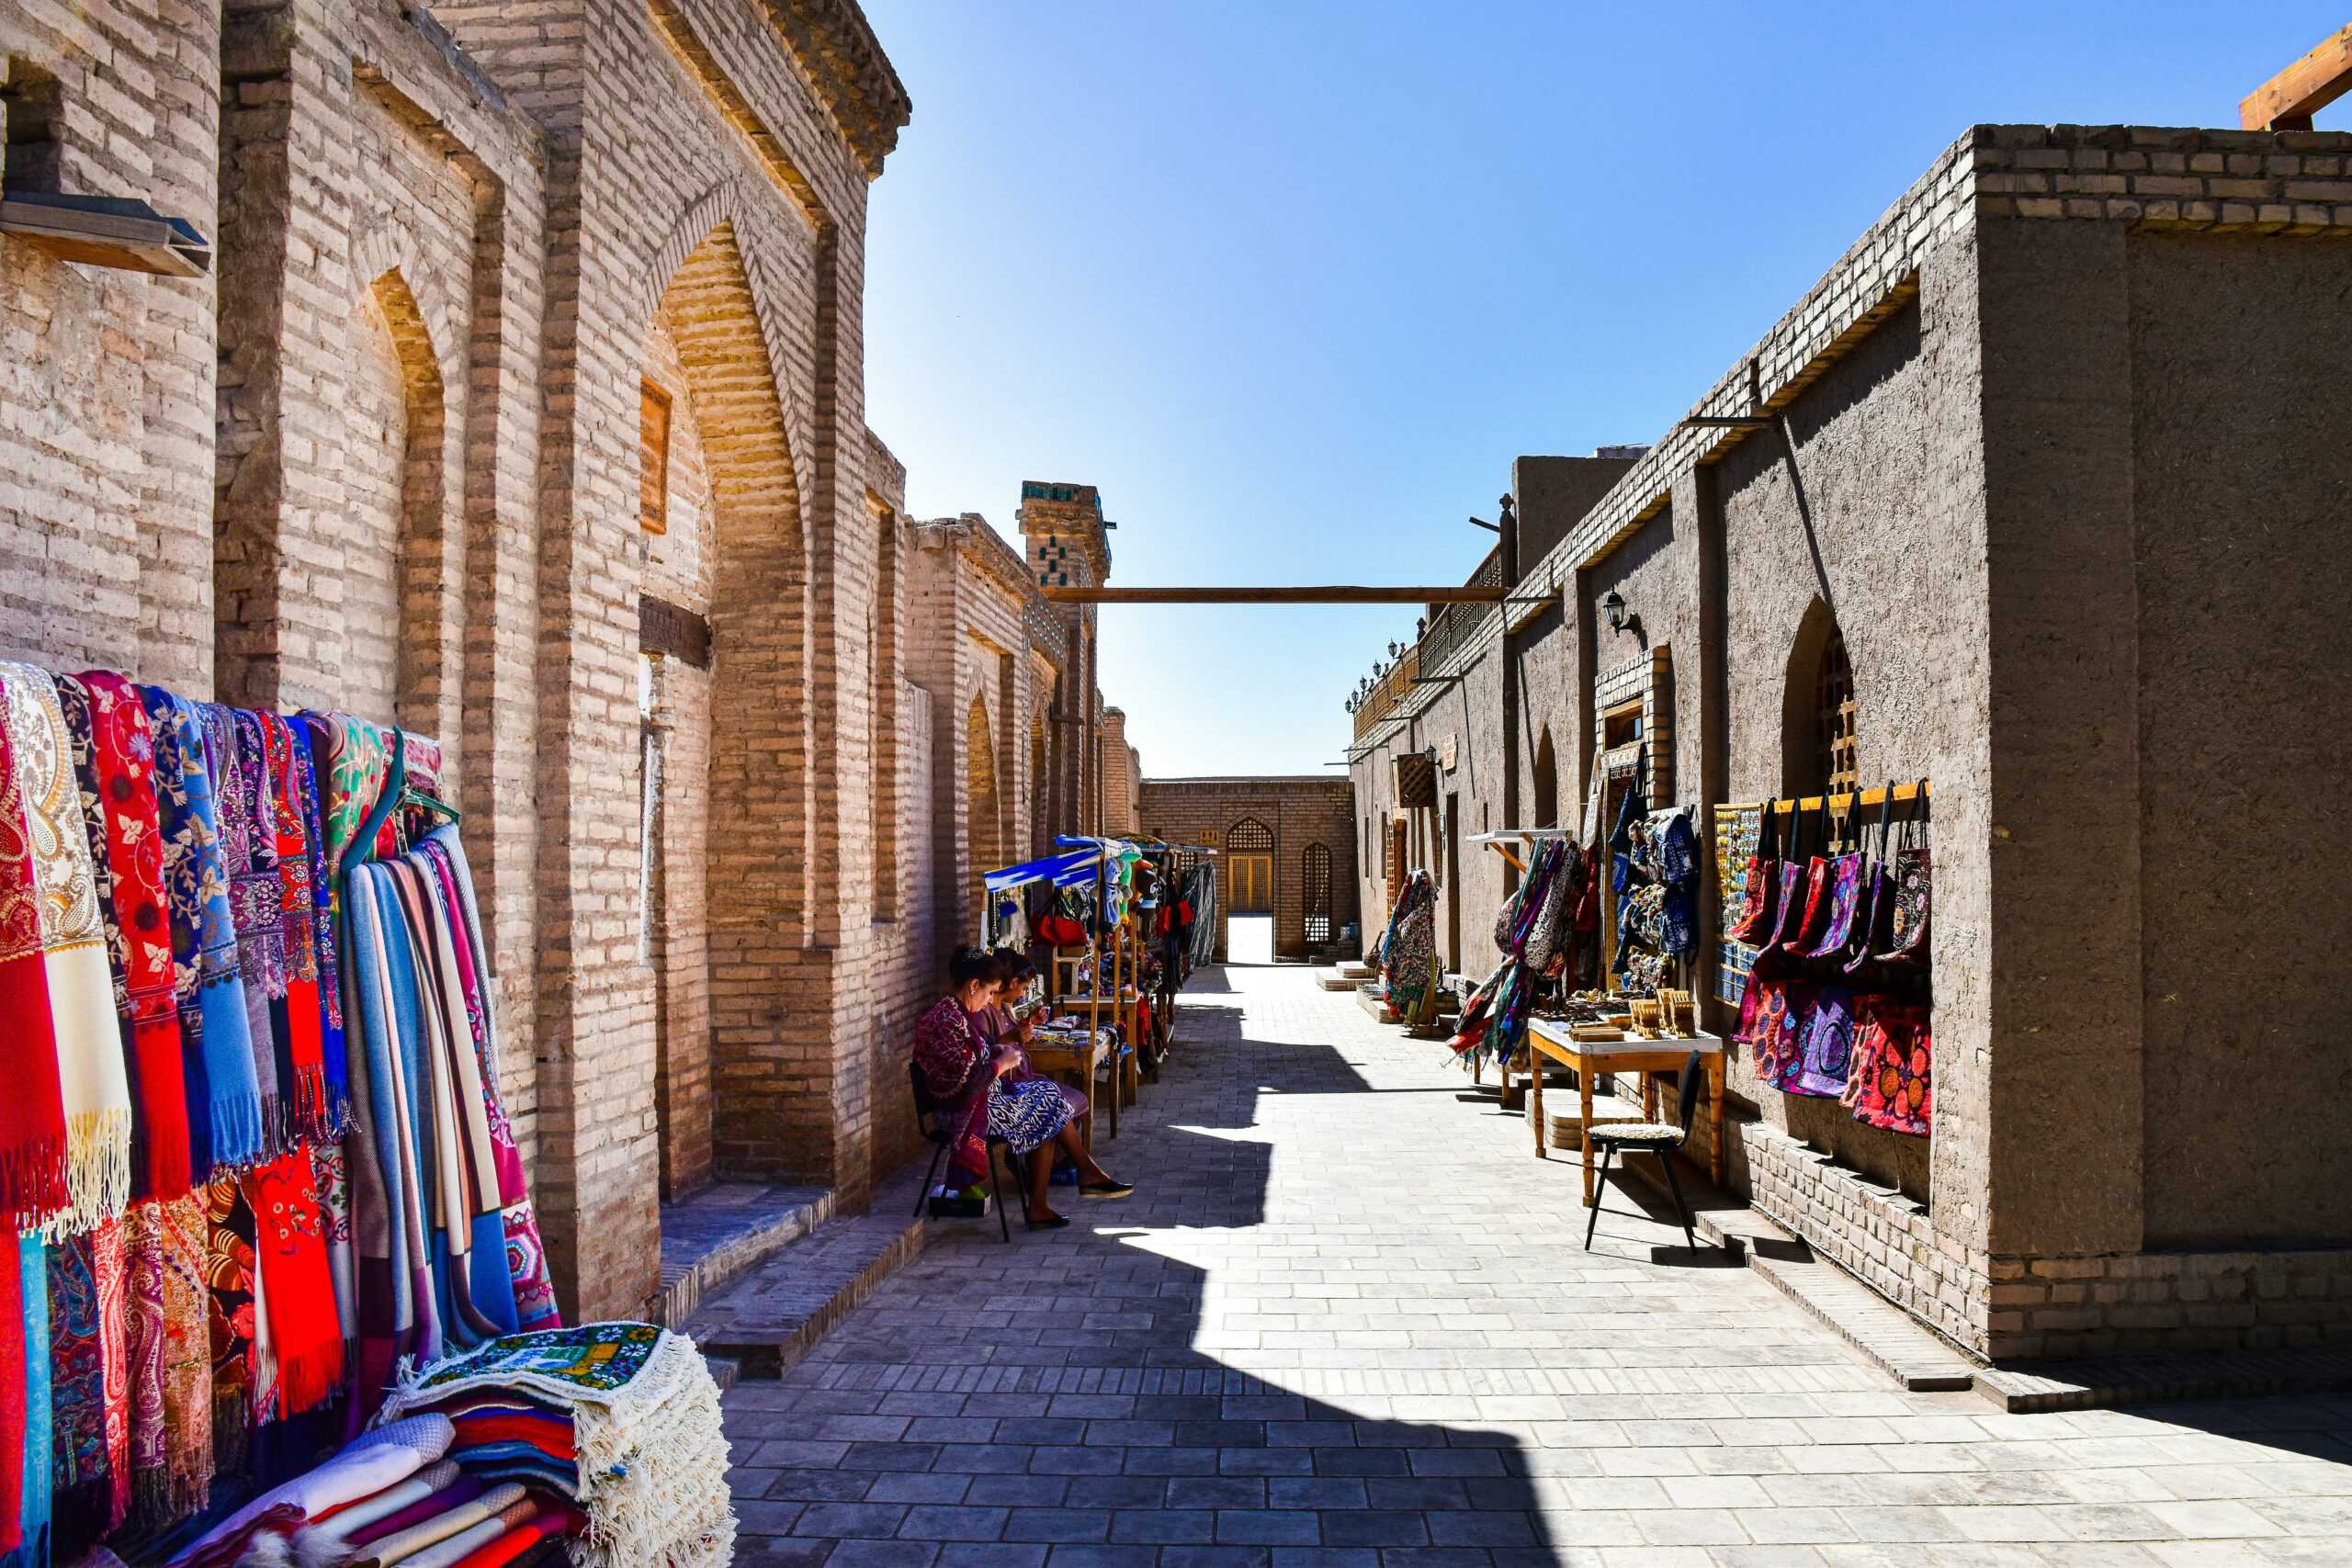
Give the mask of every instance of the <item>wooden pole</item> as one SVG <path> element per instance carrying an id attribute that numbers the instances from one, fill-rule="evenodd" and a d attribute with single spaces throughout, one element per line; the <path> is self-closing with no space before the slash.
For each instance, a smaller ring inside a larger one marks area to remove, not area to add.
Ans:
<path id="1" fill-rule="evenodd" d="M 1343 585 L 1178 587 L 1042 586 L 1039 592 L 1050 603 L 1081 604 L 1500 604 L 1506 595 L 1505 586 L 1354 586 Z"/>

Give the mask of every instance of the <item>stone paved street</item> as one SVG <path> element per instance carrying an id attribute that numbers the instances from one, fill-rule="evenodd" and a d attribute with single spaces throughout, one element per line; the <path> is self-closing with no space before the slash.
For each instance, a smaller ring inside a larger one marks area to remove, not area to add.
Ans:
<path id="1" fill-rule="evenodd" d="M 1076 1227 L 999 1242 L 994 1221 L 935 1225 L 929 1247 L 781 1382 L 744 1382 L 728 1395 L 744 1563 L 865 1568 L 1535 1568 L 1539 1564 L 2103 1564 L 2352 1563 L 2352 1399 L 2324 1398 L 2007 1416 L 1973 1393 L 1908 1394 L 1746 1269 L 1650 1260 L 1651 1246 L 1681 1238 L 1612 1190 L 1594 1252 L 1582 1252 L 1574 1164 L 1532 1160 L 1524 1122 L 1474 1100 L 1437 1044 L 1405 1040 L 1296 967 L 1204 971 L 1186 998 L 1180 1056 L 1102 1153 L 1140 1191 L 1125 1203 L 1070 1203 Z"/>

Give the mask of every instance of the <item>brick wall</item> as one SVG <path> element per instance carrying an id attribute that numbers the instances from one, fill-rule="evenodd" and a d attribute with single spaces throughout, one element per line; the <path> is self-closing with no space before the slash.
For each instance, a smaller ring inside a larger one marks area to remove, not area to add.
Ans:
<path id="1" fill-rule="evenodd" d="M 1356 863 L 1351 793 L 1345 780 L 1320 778 L 1240 777 L 1204 779 L 1146 779 L 1141 784 L 1138 814 L 1142 831 L 1172 843 L 1225 849 L 1232 826 L 1247 818 L 1263 824 L 1272 835 L 1271 863 L 1276 954 L 1297 957 L 1306 952 L 1305 863 L 1310 845 L 1319 845 L 1329 854 L 1329 917 L 1334 942 L 1340 928 L 1358 919 Z M 1218 953 L 1224 953 L 1230 904 L 1230 874 L 1220 858 Z"/>

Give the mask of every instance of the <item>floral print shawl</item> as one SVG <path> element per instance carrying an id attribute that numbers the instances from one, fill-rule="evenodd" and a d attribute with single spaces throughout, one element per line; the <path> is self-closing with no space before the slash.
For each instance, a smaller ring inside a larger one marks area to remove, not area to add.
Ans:
<path id="1" fill-rule="evenodd" d="M 944 997 L 922 1016 L 916 1029 L 912 1061 L 932 1100 L 935 1123 L 947 1138 L 952 1166 L 949 1179 L 960 1186 L 982 1180 L 989 1167 L 986 1141 L 989 1093 L 991 1077 L 989 1046 L 974 1016 L 953 996 Z"/>

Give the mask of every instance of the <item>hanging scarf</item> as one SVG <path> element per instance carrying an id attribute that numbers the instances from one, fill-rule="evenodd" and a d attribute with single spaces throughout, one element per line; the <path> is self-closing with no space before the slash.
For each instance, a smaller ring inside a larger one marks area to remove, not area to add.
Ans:
<path id="1" fill-rule="evenodd" d="M 41 941 L 68 1152 L 69 1225 L 83 1229 L 121 1213 L 130 1196 L 131 1107 L 95 885 L 96 871 L 70 763 L 70 745 L 53 682 L 47 673 L 26 664 L 0 664 L 13 756 L 30 834 L 33 878 L 40 906 Z"/>
<path id="2" fill-rule="evenodd" d="M 259 815 L 266 773 L 256 726 L 249 753 L 243 732 L 252 716 L 216 704 L 201 705 L 207 755 L 212 770 L 220 840 L 248 1025 L 248 1038 L 263 1113 L 264 1156 L 273 1156 L 285 1148 L 289 1072 L 281 1072 L 280 1044 L 272 1027 L 272 1001 L 285 996 L 284 958 L 280 929 L 280 881 L 277 874 L 274 837 L 266 834 Z"/>
<path id="3" fill-rule="evenodd" d="M 206 1190 L 205 1275 L 211 1362 L 213 1461 L 215 1475 L 243 1473 L 255 1387 L 257 1317 L 254 1214 L 234 1175 L 218 1175 Z"/>
<path id="4" fill-rule="evenodd" d="M 254 1171 L 246 1179 L 246 1193 L 255 1221 L 262 1299 L 266 1302 L 269 1341 L 277 1367 L 284 1415 L 290 1416 L 317 1406 L 335 1392 L 344 1375 L 343 1333 L 334 1300 L 314 1187 L 315 1178 L 307 1150 L 298 1150 Z"/>
<path id="5" fill-rule="evenodd" d="M 94 858 L 110 886 L 103 900 L 120 1032 L 134 1095 L 134 1196 L 169 1199 L 186 1195 L 190 1186 L 189 1138 L 169 924 L 163 883 L 163 845 L 154 786 L 154 761 L 151 725 L 132 686 L 119 675 L 95 671 L 58 681 L 76 744 L 76 764 L 90 823 Z M 82 713 L 86 731 L 75 728 L 75 711 Z"/>
<path id="6" fill-rule="evenodd" d="M 346 878 L 353 982 L 364 1053 L 353 1055 L 355 1094 L 364 1071 L 368 1099 L 369 1141 L 379 1178 L 369 1190 L 355 1180 L 363 1301 L 367 1300 L 371 1246 L 380 1246 L 394 1313 L 390 1327 L 402 1352 L 412 1349 L 424 1360 L 438 1355 L 440 1339 L 425 1240 L 423 1131 L 416 1091 L 420 1075 L 414 979 L 395 900 L 390 898 L 384 867 L 365 863 L 353 868 Z M 370 1216 L 359 1204 L 363 1197 L 383 1203 L 380 1216 Z M 363 1352 L 363 1361 L 372 1373 L 374 1359 Z"/>
<path id="7" fill-rule="evenodd" d="M 71 1202 L 67 1179 L 67 1133 L 41 945 L 39 903 L 33 874 L 31 840 L 16 768 L 4 697 L 0 697 L 0 1017 L 10 1019 L 17 1042 L 9 1068 L 8 1092 L 0 1095 L 0 1214 L 12 1233 L 42 1226 L 65 1211 Z"/>
<path id="8" fill-rule="evenodd" d="M 366 857 L 351 852 L 360 827 L 374 807 L 388 780 L 390 761 L 388 742 L 379 728 L 345 714 L 309 715 L 326 742 L 316 753 L 316 763 L 324 772 L 321 795 L 331 886 L 340 891 L 345 863 Z"/>
<path id="9" fill-rule="evenodd" d="M 150 718 L 156 758 L 155 773 L 183 1045 L 184 1077 L 189 1088 L 191 1142 L 202 1127 L 206 1158 L 191 1161 L 197 1171 L 214 1173 L 248 1164 L 260 1156 L 264 1142 L 263 1113 L 219 839 L 210 773 L 206 761 L 202 723 L 193 705 L 159 687 L 141 687 L 141 694 Z"/>
<path id="10" fill-rule="evenodd" d="M 304 715 L 288 722 L 296 797 L 302 818 L 307 868 L 311 878 L 311 947 L 320 1012 L 320 1054 L 325 1090 L 329 1137 L 340 1137 L 351 1112 L 330 863 L 312 743 L 322 723 L 316 716 Z"/>
<path id="11" fill-rule="evenodd" d="M 39 1234 L 25 1234 L 17 1239 L 17 1298 L 22 1311 L 23 1373 L 22 1482 L 17 1505 L 23 1555 L 17 1561 L 36 1567 L 49 1561 L 48 1540 L 52 1511 L 52 1359 L 47 1247 Z"/>
<path id="12" fill-rule="evenodd" d="M 206 1274 L 208 1235 L 207 1198 L 200 1190 L 171 1201 L 147 1205 L 141 1210 L 154 1233 L 160 1263 L 165 1497 L 167 1517 L 179 1518 L 203 1510 L 209 1503 L 213 1472 L 211 1343 Z"/>
<path id="13" fill-rule="evenodd" d="M 331 1136 L 334 1122 L 322 1056 L 320 976 L 316 959 L 312 876 L 304 804 L 296 767 L 292 732 L 285 720 L 266 712 L 256 716 L 266 769 L 262 816 L 275 844 L 280 878 L 278 913 L 287 983 L 282 1004 L 273 1007 L 274 1032 L 283 1036 L 292 1080 L 290 1114 L 294 1131 L 314 1140 Z"/>
<path id="14" fill-rule="evenodd" d="M 17 1257 L 9 1256 L 0 1271 L 0 1553 L 13 1551 L 23 1544 L 24 1466 L 26 1456 L 26 1375 L 28 1352 L 21 1272 Z"/>
<path id="15" fill-rule="evenodd" d="M 52 1426 L 51 1470 L 56 1513 L 74 1525 L 74 1534 L 85 1533 L 87 1520 L 105 1513 L 108 1495 L 104 1359 L 100 1335 L 101 1309 L 93 1235 L 79 1232 L 62 1237 L 47 1251 L 47 1287 L 50 1315 Z"/>

